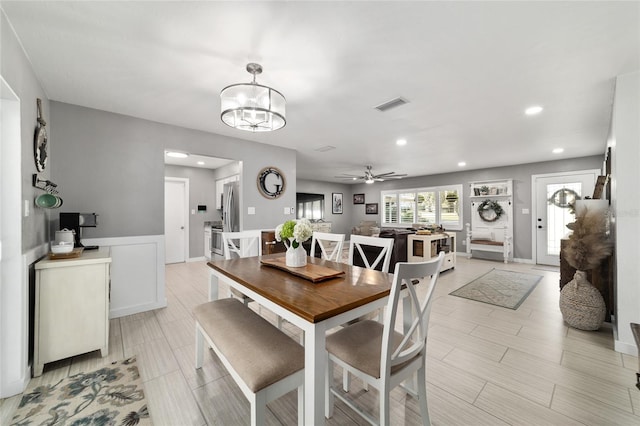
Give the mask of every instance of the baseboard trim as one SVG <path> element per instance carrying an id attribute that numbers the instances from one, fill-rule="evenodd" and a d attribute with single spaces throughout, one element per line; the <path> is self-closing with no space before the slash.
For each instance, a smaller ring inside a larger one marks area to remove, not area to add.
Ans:
<path id="1" fill-rule="evenodd" d="M 167 307 L 167 301 L 165 298 L 164 302 L 144 304 L 139 305 L 135 306 L 129 306 L 124 308 L 118 309 L 110 310 L 110 319 L 113 319 L 135 314 L 163 308 Z"/>
<path id="2" fill-rule="evenodd" d="M 191 258 L 187 259 L 187 263 L 203 261 L 205 261 L 208 259 L 204 256 L 200 256 L 202 257 Z"/>

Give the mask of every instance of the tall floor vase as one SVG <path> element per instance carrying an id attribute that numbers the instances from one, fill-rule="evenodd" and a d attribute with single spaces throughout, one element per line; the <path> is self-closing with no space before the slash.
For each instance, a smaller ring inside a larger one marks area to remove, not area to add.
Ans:
<path id="1" fill-rule="evenodd" d="M 606 310 L 605 302 L 599 291 L 587 280 L 585 271 L 576 271 L 574 278 L 563 287 L 560 294 L 560 309 L 566 323 L 572 327 L 582 330 L 598 330 L 601 326 L 605 318 Z"/>

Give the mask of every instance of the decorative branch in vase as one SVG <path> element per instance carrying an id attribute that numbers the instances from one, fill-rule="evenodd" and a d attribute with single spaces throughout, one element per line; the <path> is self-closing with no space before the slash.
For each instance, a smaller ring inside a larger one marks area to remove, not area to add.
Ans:
<path id="1" fill-rule="evenodd" d="M 302 267 L 306 265 L 307 261 L 307 255 L 302 245 L 302 243 L 308 240 L 312 236 L 313 232 L 310 222 L 306 219 L 301 219 L 297 220 L 289 220 L 277 226 L 275 232 L 276 241 L 283 241 L 287 249 L 285 256 L 285 262 L 288 267 Z"/>
<path id="2" fill-rule="evenodd" d="M 592 210 L 585 208 L 576 213 L 576 219 L 572 226 L 573 233 L 569 237 L 569 242 L 563 253 L 564 257 L 571 266 L 576 269 L 573 280 L 566 284 L 561 291 L 560 298 L 560 307 L 564 320 L 572 327 L 584 330 L 595 330 L 599 329 L 606 315 L 606 306 L 600 291 L 593 286 L 587 279 L 587 272 L 599 266 L 602 260 L 611 254 L 613 246 L 606 233 L 606 216 L 602 211 Z"/>

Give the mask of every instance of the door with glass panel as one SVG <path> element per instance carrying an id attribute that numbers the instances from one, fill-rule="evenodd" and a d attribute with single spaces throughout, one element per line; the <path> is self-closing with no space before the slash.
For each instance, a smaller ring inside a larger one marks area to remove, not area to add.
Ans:
<path id="1" fill-rule="evenodd" d="M 595 182 L 599 172 L 598 170 L 585 171 L 563 174 L 539 175 L 535 177 L 536 210 L 534 219 L 536 230 L 536 263 L 539 264 L 559 266 L 560 242 L 569 232 L 567 224 L 573 222 L 575 218 L 571 206 L 576 199 L 581 199 L 587 196 L 592 197 Z"/>

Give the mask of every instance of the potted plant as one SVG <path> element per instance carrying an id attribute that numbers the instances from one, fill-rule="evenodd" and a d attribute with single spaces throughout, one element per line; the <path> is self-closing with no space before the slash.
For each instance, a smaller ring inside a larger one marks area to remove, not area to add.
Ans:
<path id="1" fill-rule="evenodd" d="M 566 284 L 561 291 L 560 298 L 560 308 L 564 319 L 570 326 L 583 330 L 598 330 L 605 318 L 606 306 L 600 291 L 593 286 L 587 279 L 587 271 L 599 266 L 602 260 L 612 253 L 612 244 L 606 233 L 606 217 L 603 212 L 588 208 L 584 208 L 576 213 L 576 219 L 572 226 L 573 232 L 569 237 L 569 241 L 563 252 L 563 256 L 571 266 L 576 269 L 573 280 Z"/>
<path id="2" fill-rule="evenodd" d="M 488 195 L 489 191 L 489 190 L 488 186 L 484 185 L 480 187 L 480 195 Z"/>

